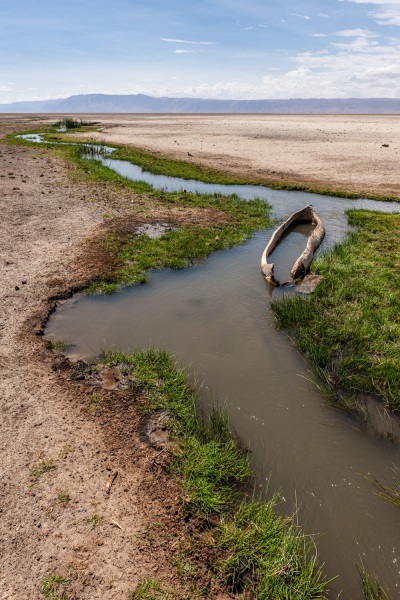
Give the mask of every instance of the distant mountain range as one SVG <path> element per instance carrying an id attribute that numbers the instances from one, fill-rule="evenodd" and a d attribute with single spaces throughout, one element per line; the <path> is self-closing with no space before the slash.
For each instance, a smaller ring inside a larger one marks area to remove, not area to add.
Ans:
<path id="1" fill-rule="evenodd" d="M 183 98 L 153 97 L 141 94 L 123 95 L 95 94 L 74 95 L 64 99 L 16 102 L 8 104 L 0 104 L 0 113 L 60 113 L 65 114 L 84 113 L 224 113 L 299 114 L 400 114 L 400 99 L 379 98 L 361 99 L 356 98 L 342 99 L 308 99 L 264 100 L 215 100 L 196 98 Z"/>

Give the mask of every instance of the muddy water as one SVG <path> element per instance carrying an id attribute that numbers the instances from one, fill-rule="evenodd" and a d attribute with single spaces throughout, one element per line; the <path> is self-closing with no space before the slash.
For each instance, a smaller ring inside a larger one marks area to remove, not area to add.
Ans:
<path id="1" fill-rule="evenodd" d="M 354 566 L 356 562 L 375 572 L 394 594 L 399 580 L 400 542 L 400 511 L 374 494 L 372 487 L 359 473 L 371 473 L 380 478 L 390 479 L 392 464 L 400 464 L 399 449 L 364 432 L 357 422 L 342 412 L 329 407 L 309 380 L 307 366 L 288 339 L 275 329 L 266 297 L 267 288 L 259 272 L 258 261 L 266 235 L 259 232 L 244 246 L 216 254 L 203 264 L 183 271 L 158 272 L 147 285 L 133 287 L 109 297 L 79 295 L 59 307 L 49 323 L 46 336 L 69 341 L 74 344 L 68 354 L 73 357 L 89 357 L 110 346 L 127 350 L 152 345 L 172 352 L 181 363 L 188 364 L 203 384 L 200 390 L 201 403 L 207 407 L 215 397 L 229 402 L 232 425 L 244 443 L 250 447 L 259 483 L 264 486 L 270 478 L 270 490 L 281 489 L 284 497 L 283 507 L 289 511 L 298 504 L 300 522 L 308 532 L 319 532 L 318 546 L 327 576 L 341 575 L 331 585 L 332 599 L 340 589 L 345 590 L 344 598 L 362 599 Z"/>
<path id="2" fill-rule="evenodd" d="M 200 381 L 200 402 L 205 409 L 216 399 L 228 402 L 233 427 L 251 451 L 259 487 L 265 488 L 269 479 L 269 490 L 281 489 L 283 511 L 298 507 L 299 521 L 307 532 L 319 532 L 318 547 L 327 577 L 340 576 L 329 585 L 332 599 L 343 589 L 342 599 L 363 599 L 354 564 L 358 563 L 378 576 L 393 598 L 397 597 L 400 577 L 400 510 L 377 496 L 370 485 L 360 474 L 370 473 L 381 479 L 391 480 L 393 464 L 400 464 L 399 448 L 374 437 L 349 415 L 329 407 L 310 380 L 307 365 L 286 337 L 275 329 L 272 314 L 266 300 L 271 290 L 259 273 L 260 256 L 271 234 L 271 230 L 258 233 L 243 246 L 215 254 L 203 264 L 181 271 L 162 271 L 155 274 L 149 284 L 130 288 L 108 297 L 78 295 L 60 306 L 49 322 L 45 337 L 66 340 L 72 343 L 68 353 L 71 357 L 92 357 L 103 348 L 112 346 L 127 350 L 151 345 L 171 351 L 181 363 L 188 364 Z M 174 181 L 175 189 L 237 193 L 245 197 L 261 196 L 272 204 L 274 213 L 280 220 L 309 203 L 313 204 L 326 225 L 325 247 L 343 238 L 348 230 L 344 210 L 351 207 L 390 211 L 399 207 L 392 204 L 367 201 L 351 201 L 292 192 L 278 192 L 255 186 L 210 186 L 198 182 Z M 304 246 L 306 231 L 291 232 L 272 258 L 284 268 L 279 276 L 283 279 Z M 149 174 L 144 175 L 139 168 L 120 161 L 102 159 L 115 169 L 129 169 L 129 176 L 133 178 L 131 167 L 139 170 L 138 179 L 148 178 L 153 186 L 170 188 L 172 182 Z"/>

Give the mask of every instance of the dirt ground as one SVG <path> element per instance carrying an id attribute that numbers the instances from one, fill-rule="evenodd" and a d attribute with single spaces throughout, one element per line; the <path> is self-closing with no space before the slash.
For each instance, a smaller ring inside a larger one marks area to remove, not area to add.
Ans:
<path id="1" fill-rule="evenodd" d="M 124 393 L 116 394 L 99 410 L 93 408 L 93 392 L 103 397 L 106 392 L 69 379 L 69 370 L 60 358 L 46 348 L 40 336 L 41 326 L 57 296 L 83 285 L 109 264 L 92 240 L 114 227 L 161 221 L 206 223 L 216 218 L 212 211 L 175 209 L 166 212 L 129 191 L 109 185 L 79 181 L 74 168 L 44 149 L 13 146 L 0 143 L 0 267 L 0 417 L 2 422 L 0 441 L 0 600 L 35 600 L 43 597 L 38 588 L 43 579 L 56 574 L 65 580 L 60 593 L 66 591 L 70 600 L 125 599 L 142 578 L 157 578 L 180 599 L 193 597 L 171 566 L 180 539 L 186 535 L 188 525 L 181 518 L 183 500 L 176 485 L 159 467 L 159 451 L 149 446 L 139 434 L 140 424 L 132 402 Z M 400 176 L 397 153 L 400 148 L 400 117 L 366 117 L 194 116 L 102 116 L 97 118 L 105 127 L 97 137 L 145 148 L 216 167 L 225 171 L 276 182 L 290 181 L 386 195 L 400 195 Z M 0 120 L 0 139 L 14 131 L 38 127 L 55 119 L 22 115 L 1 115 Z M 210 598 L 223 598 L 215 586 Z M 118 472 L 109 494 L 106 486 Z"/>
<path id="2" fill-rule="evenodd" d="M 142 578 L 158 578 L 168 590 L 176 590 L 178 599 L 192 597 L 171 566 L 178 542 L 188 528 L 181 515 L 183 502 L 178 487 L 159 467 L 159 451 L 143 441 L 133 399 L 122 392 L 109 397 L 108 392 L 69 380 L 69 370 L 61 358 L 45 347 L 40 335 L 41 325 L 56 297 L 89 281 L 104 265 L 104 258 L 88 240 L 103 233 L 109 225 L 134 219 L 137 224 L 166 218 L 153 207 L 143 207 L 143 200 L 131 193 L 96 184 L 78 182 L 72 167 L 40 148 L 25 148 L 0 144 L 0 260 L 2 276 L 0 282 L 0 417 L 1 421 L 0 452 L 0 599 L 7 600 L 41 599 L 40 584 L 44 579 L 56 575 L 66 580 L 58 592 L 68 594 L 69 600 L 126 599 Z M 1 117 L 0 138 L 14 130 L 41 126 L 32 119 Z M 206 220 L 214 215 L 197 215 L 193 210 L 186 214 L 182 211 L 173 216 L 178 221 Z M 106 486 L 118 472 L 109 494 Z M 224 597 L 214 590 L 212 597 Z"/>
<path id="3" fill-rule="evenodd" d="M 378 195 L 400 197 L 400 115 L 238 115 L 93 115 L 105 128 L 96 136 L 109 142 L 120 143 L 165 153 L 169 156 L 210 166 L 231 174 L 278 184 L 286 183 L 305 185 L 313 188 L 348 191 L 364 195 Z"/>

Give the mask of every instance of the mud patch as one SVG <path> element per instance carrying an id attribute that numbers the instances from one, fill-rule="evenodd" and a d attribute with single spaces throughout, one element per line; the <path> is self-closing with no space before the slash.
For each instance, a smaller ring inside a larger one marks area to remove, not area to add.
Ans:
<path id="1" fill-rule="evenodd" d="M 136 235 L 145 235 L 152 239 L 157 239 L 161 237 L 168 231 L 173 231 L 171 230 L 175 229 L 166 223 L 157 223 L 153 224 L 147 223 L 136 229 Z"/>
<path id="2" fill-rule="evenodd" d="M 167 411 L 162 409 L 151 415 L 143 420 L 141 425 L 140 432 L 142 441 L 143 441 L 155 447 L 162 447 L 168 445 L 169 441 L 170 428 L 169 427 L 169 416 Z"/>

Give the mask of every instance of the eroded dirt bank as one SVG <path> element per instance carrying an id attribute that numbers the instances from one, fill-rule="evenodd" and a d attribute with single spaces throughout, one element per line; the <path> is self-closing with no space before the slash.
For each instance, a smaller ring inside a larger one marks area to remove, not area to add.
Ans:
<path id="1" fill-rule="evenodd" d="M 158 577 L 169 588 L 178 590 L 178 597 L 190 597 L 171 566 L 173 548 L 186 527 L 180 513 L 183 502 L 173 481 L 167 479 L 160 465 L 159 451 L 142 442 L 138 432 L 139 420 L 123 392 L 110 397 L 101 389 L 94 389 L 69 380 L 62 361 L 46 348 L 37 333 L 50 305 L 48 298 L 85 283 L 98 271 L 105 268 L 104 257 L 88 247 L 87 239 L 105 231 L 105 217 L 128 218 L 138 223 L 164 216 L 148 206 L 144 214 L 143 201 L 134 194 L 97 184 L 77 182 L 73 169 L 41 148 L 25 148 L 0 144 L 0 237 L 2 276 L 0 282 L 0 410 L 1 414 L 0 523 L 0 597 L 5 600 L 42 598 L 39 587 L 44 578 L 54 575 L 64 578 L 66 582 L 61 588 L 72 600 L 126 598 L 142 578 Z M 15 123 L 3 116 L 0 126 L 0 137 L 14 130 L 41 125 L 21 116 Z M 117 476 L 108 495 L 106 486 L 116 471 Z M 175 219 L 195 219 L 197 215 L 177 214 Z"/>

